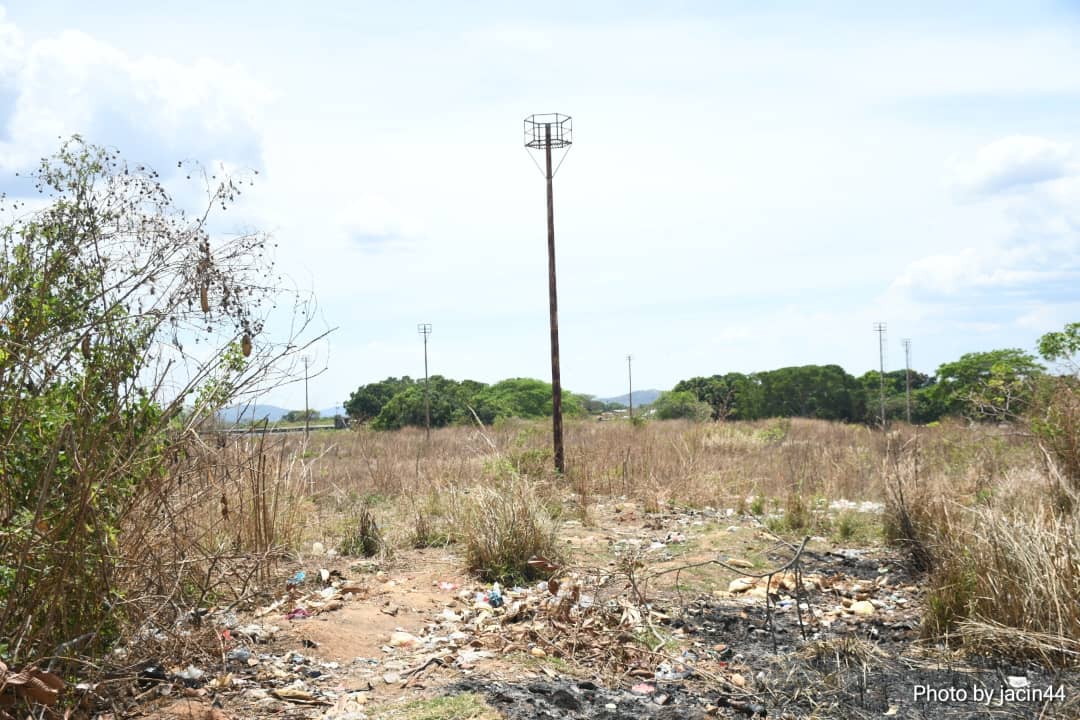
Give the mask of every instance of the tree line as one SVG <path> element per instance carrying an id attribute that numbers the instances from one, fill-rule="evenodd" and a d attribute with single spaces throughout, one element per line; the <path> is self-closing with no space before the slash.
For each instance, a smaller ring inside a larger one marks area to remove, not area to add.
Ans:
<path id="1" fill-rule="evenodd" d="M 529 378 L 510 378 L 490 385 L 472 380 L 458 381 L 436 374 L 426 381 L 407 376 L 390 378 L 362 386 L 352 393 L 343 406 L 352 421 L 367 423 L 374 429 L 391 430 L 409 426 L 425 426 L 426 410 L 430 406 L 430 421 L 433 428 L 476 422 L 492 425 L 497 419 L 510 417 L 529 418 L 549 417 L 552 413 L 552 388 L 549 383 Z M 572 417 L 601 412 L 622 406 L 606 404 L 589 395 L 579 394 L 563 391 L 562 396 L 563 415 Z"/>
<path id="2" fill-rule="evenodd" d="M 721 420 L 753 420 L 774 417 L 804 417 L 875 425 L 880 422 L 882 377 L 876 369 L 855 377 L 837 365 L 806 365 L 745 374 L 734 372 L 684 379 L 652 404 L 653 415 L 659 419 L 686 418 Z M 1017 348 L 965 354 L 956 361 L 941 364 L 933 376 L 919 371 L 895 370 L 884 374 L 885 416 L 890 421 L 907 419 L 909 404 L 907 389 L 910 382 L 910 418 L 914 423 L 929 423 L 947 416 L 996 416 L 1020 413 L 1035 391 L 1035 380 L 1045 375 L 1045 369 L 1034 356 Z M 538 418 L 552 415 L 552 385 L 537 379 L 511 378 L 490 385 L 472 380 L 456 381 L 436 374 L 429 379 L 427 389 L 432 427 L 475 422 L 490 424 L 504 417 Z M 360 386 L 343 405 L 352 420 L 367 423 L 373 428 L 390 430 L 425 424 L 425 382 L 404 376 Z M 563 410 L 568 417 L 596 414 L 623 406 L 602 403 L 589 395 L 563 392 Z"/>
<path id="3" fill-rule="evenodd" d="M 747 374 L 731 373 L 685 379 L 653 404 L 658 417 L 708 417 L 714 420 L 751 420 L 774 417 L 804 417 L 873 424 L 881 421 L 882 374 L 874 369 L 856 378 L 837 365 L 808 365 Z M 910 381 L 910 411 L 912 423 L 929 423 L 947 416 L 981 416 L 1019 413 L 1035 390 L 1034 382 L 1046 369 L 1030 354 L 1016 348 L 964 354 L 959 360 L 942 364 L 932 376 L 917 371 L 897 370 L 884 373 L 885 416 L 887 420 L 906 420 L 909 403 L 907 389 Z"/>

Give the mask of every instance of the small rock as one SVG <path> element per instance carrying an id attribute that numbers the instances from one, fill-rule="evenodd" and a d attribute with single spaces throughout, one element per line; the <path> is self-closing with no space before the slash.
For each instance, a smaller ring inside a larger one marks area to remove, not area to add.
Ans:
<path id="1" fill-rule="evenodd" d="M 746 683 L 745 677 L 738 673 L 735 673 L 730 677 L 732 684 L 740 688 L 745 687 Z"/>
<path id="2" fill-rule="evenodd" d="M 739 568 L 744 569 L 749 569 L 754 567 L 751 562 L 741 558 L 729 558 L 726 560 L 726 564 Z"/>
<path id="3" fill-rule="evenodd" d="M 866 616 L 873 615 L 876 611 L 874 604 L 867 600 L 861 600 L 852 603 L 850 607 L 851 612 L 857 615 Z"/>
<path id="4" fill-rule="evenodd" d="M 531 656 L 537 658 L 542 658 L 546 657 L 546 652 L 541 648 L 537 647 L 533 647 L 530 651 Z"/>
<path id="5" fill-rule="evenodd" d="M 1018 689 L 1027 687 L 1031 684 L 1026 676 L 1007 676 L 1007 683 L 1011 689 Z"/>
<path id="6" fill-rule="evenodd" d="M 737 578 L 729 583 L 728 592 L 735 594 L 745 592 L 753 587 L 754 587 L 754 582 L 746 578 Z"/>
<path id="7" fill-rule="evenodd" d="M 270 692 L 273 696 L 283 700 L 302 702 L 309 702 L 316 699 L 314 694 L 304 689 L 292 687 L 276 688 Z"/>
<path id="8" fill-rule="evenodd" d="M 385 683 L 389 685 L 394 684 L 400 682 L 401 676 L 397 673 L 390 672 L 383 675 L 383 679 Z"/>

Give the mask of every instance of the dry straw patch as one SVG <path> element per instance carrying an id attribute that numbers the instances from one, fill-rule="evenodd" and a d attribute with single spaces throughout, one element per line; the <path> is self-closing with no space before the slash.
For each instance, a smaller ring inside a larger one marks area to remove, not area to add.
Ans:
<path id="1" fill-rule="evenodd" d="M 927 630 L 938 635 L 955 625 L 963 641 L 976 649 L 991 649 L 1006 656 L 1037 657 L 1050 664 L 1074 664 L 1080 661 L 1080 558 L 1080 515 L 1059 513 L 1049 502 L 1051 487 L 1044 477 L 1016 479 L 1001 488 L 1005 499 L 969 507 L 954 507 L 942 517 L 937 530 L 937 551 L 942 559 L 933 574 L 926 621 Z"/>
<path id="2" fill-rule="evenodd" d="M 1068 510 L 1076 506 L 1076 494 L 1057 478 L 1052 458 L 1040 463 L 1038 449 L 1006 427 L 966 431 L 978 437 L 978 443 L 964 443 L 964 432 L 952 426 L 926 438 L 912 438 L 891 448 L 884 466 L 889 493 L 885 536 L 909 552 L 914 565 L 929 571 L 923 630 L 926 637 L 952 639 L 970 650 L 1020 658 L 1036 658 L 1049 664 L 1068 665 L 1080 660 L 1080 565 L 1080 514 Z M 1061 493 L 1070 495 L 1063 504 Z"/>

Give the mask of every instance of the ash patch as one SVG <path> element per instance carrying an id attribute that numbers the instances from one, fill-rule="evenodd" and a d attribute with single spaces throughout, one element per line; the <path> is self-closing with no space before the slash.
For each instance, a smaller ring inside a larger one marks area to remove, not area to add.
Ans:
<path id="1" fill-rule="evenodd" d="M 552 720 L 574 718 L 593 720 L 622 720 L 628 718 L 643 718 L 657 720 L 700 720 L 707 717 L 715 717 L 721 707 L 747 718 L 765 708 L 734 703 L 739 707 L 733 707 L 726 697 L 716 692 L 697 692 L 678 683 L 658 683 L 652 686 L 654 690 L 646 694 L 635 693 L 628 690 L 604 688 L 591 681 L 567 679 L 524 683 L 486 682 L 477 678 L 455 683 L 449 693 L 474 692 L 483 694 L 490 704 L 511 720 Z"/>

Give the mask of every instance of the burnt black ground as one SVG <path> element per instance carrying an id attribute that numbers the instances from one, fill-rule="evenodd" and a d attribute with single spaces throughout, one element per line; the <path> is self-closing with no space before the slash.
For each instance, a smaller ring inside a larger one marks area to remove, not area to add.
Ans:
<path id="1" fill-rule="evenodd" d="M 830 627 L 811 625 L 804 614 L 805 634 L 793 606 L 774 612 L 770 628 L 763 603 L 703 597 L 681 606 L 667 608 L 670 629 L 682 632 L 693 647 L 686 663 L 691 669 L 696 661 L 709 660 L 714 668 L 718 662 L 749 680 L 742 692 L 722 688 L 695 673 L 676 681 L 647 680 L 656 691 L 637 695 L 629 689 L 638 679 L 619 687 L 605 687 L 575 678 L 516 683 L 475 678 L 454 685 L 449 692 L 482 692 L 493 706 L 511 720 L 579 718 L 595 720 L 622 718 L 693 719 L 707 717 L 746 717 L 852 719 L 891 717 L 903 720 L 1037 718 L 1080 719 L 1080 671 L 1055 672 L 1034 663 L 1016 663 L 995 657 L 954 659 L 939 649 L 919 646 L 918 608 L 889 617 L 839 618 Z M 807 555 L 803 572 L 844 575 L 861 580 L 875 580 L 885 564 L 895 584 L 918 584 L 918 578 L 904 569 L 895 557 L 856 553 Z M 1029 686 L 1010 699 L 1001 694 L 1010 690 L 1009 677 L 1025 677 Z M 819 592 L 809 600 L 818 610 L 836 599 Z"/>

